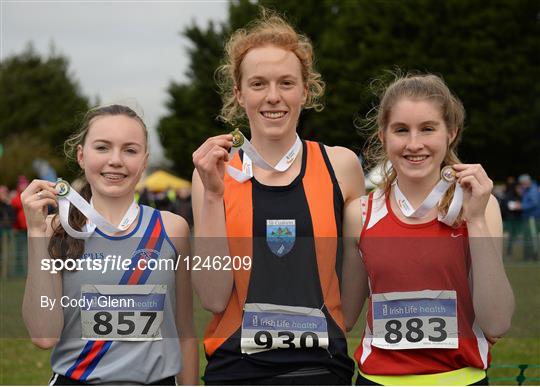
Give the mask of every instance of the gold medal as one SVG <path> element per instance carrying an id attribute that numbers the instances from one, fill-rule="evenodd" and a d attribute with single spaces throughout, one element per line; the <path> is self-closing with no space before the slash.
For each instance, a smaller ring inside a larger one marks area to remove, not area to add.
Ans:
<path id="1" fill-rule="evenodd" d="M 61 197 L 65 196 L 69 193 L 70 189 L 70 186 L 68 182 L 60 178 L 59 177 L 56 183 L 55 188 L 57 191 L 57 195 Z"/>
<path id="2" fill-rule="evenodd" d="M 456 173 L 454 169 L 450 166 L 445 166 L 441 171 L 441 178 L 447 182 L 451 183 L 452 182 L 456 180 Z"/>
<path id="3" fill-rule="evenodd" d="M 238 148 L 242 146 L 244 142 L 244 137 L 242 133 L 240 132 L 238 128 L 237 128 L 232 132 L 231 133 L 233 137 L 233 142 L 232 146 L 235 148 Z"/>

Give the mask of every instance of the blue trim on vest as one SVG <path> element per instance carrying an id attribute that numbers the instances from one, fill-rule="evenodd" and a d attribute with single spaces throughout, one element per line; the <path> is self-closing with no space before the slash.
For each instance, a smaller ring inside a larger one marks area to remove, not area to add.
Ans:
<path id="1" fill-rule="evenodd" d="M 82 381 L 86 381 L 87 379 L 108 351 L 114 341 L 105 341 L 105 343 L 91 363 L 89 364 L 79 380 Z M 154 209 L 151 219 L 143 237 L 138 246 L 137 250 L 143 249 L 150 239 L 150 237 L 155 227 L 157 221 L 161 219 L 159 211 Z M 96 340 L 89 340 L 86 344 L 74 365 L 72 365 L 66 374 L 67 377 L 70 377 L 79 364 L 84 360 L 90 351 Z M 131 267 L 135 267 L 137 260 L 132 259 L 132 264 L 125 272 L 119 284 L 126 284 L 134 271 Z M 164 229 L 162 221 L 161 223 L 161 231 L 158 237 L 159 239 L 154 249 L 158 251 L 161 249 L 164 238 Z M 143 274 L 139 279 L 138 284 L 144 284 L 151 273 L 151 270 L 147 268 Z M 140 226 L 142 218 L 142 205 L 141 207 L 139 222 L 136 228 L 128 235 L 132 235 Z M 108 239 L 123 239 L 129 236 L 111 237 L 101 234 Z"/>

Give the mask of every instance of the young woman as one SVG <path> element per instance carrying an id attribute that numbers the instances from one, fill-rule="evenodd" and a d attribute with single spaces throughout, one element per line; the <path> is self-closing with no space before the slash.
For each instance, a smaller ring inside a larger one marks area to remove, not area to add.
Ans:
<path id="1" fill-rule="evenodd" d="M 35 179 L 22 194 L 29 235 L 29 267 L 23 304 L 23 318 L 34 344 L 41 348 L 52 348 L 53 385 L 111 384 L 156 384 L 175 385 L 175 374 L 183 384 L 198 384 L 197 344 L 193 324 L 190 278 L 183 265 L 174 266 L 179 253 L 189 254 L 189 229 L 184 219 L 174 214 L 136 205 L 134 201 L 135 186 L 146 166 L 148 157 L 146 128 L 140 117 L 127 106 L 111 105 L 90 110 L 85 117 L 81 129 L 66 142 L 67 155 L 76 159 L 84 174 L 85 183 L 80 192 L 102 219 L 120 230 L 112 233 L 102 230 L 71 206 L 68 220 L 57 215 L 47 217 L 47 205 L 57 206 L 74 195 L 67 183 L 56 184 Z M 157 265 L 167 261 L 169 265 Z"/>
<path id="2" fill-rule="evenodd" d="M 359 160 L 353 152 L 341 147 L 331 147 L 299 139 L 296 130 L 302 108 L 321 108 L 317 101 L 322 94 L 324 86 L 314 69 L 311 43 L 279 17 L 271 14 L 262 18 L 244 29 L 235 32 L 227 43 L 225 64 L 217 71 L 222 84 L 224 104 L 221 118 L 234 125 L 247 117 L 251 138 L 250 143 L 236 131 L 233 145 L 243 147 L 230 158 L 233 135 L 225 134 L 210 138 L 194 152 L 193 199 L 197 253 L 204 257 L 244 259 L 238 270 L 205 269 L 192 272 L 194 286 L 204 306 L 215 314 L 206 332 L 205 347 L 208 363 L 204 378 L 207 384 L 350 384 L 352 370 L 345 339 L 345 321 L 349 321 L 340 301 L 340 285 L 341 267 L 348 267 L 350 250 L 343 257 L 340 237 L 346 234 L 348 225 L 343 223 L 351 201 L 364 193 L 363 176 Z M 358 254 L 353 245 L 352 254 Z"/>
<path id="3" fill-rule="evenodd" d="M 359 247 L 369 279 L 370 297 L 364 338 L 354 354 L 360 369 L 357 385 L 456 385 L 487 384 L 486 372 L 490 359 L 487 337 L 494 339 L 503 335 L 509 329 L 515 301 L 502 262 L 502 223 L 497 201 L 491 194 L 493 184 L 480 164 L 461 164 L 455 152 L 462 131 L 465 113 L 462 105 L 439 77 L 432 75 L 415 75 L 396 79 L 383 93 L 376 114 L 375 131 L 367 159 L 386 165 L 384 178 L 378 189 L 355 202 L 362 213 L 356 221 L 363 224 L 360 236 Z"/>

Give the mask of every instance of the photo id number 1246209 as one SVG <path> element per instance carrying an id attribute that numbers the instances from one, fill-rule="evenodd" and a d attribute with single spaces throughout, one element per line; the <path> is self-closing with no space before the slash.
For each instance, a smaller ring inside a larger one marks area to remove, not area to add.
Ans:
<path id="1" fill-rule="evenodd" d="M 245 257 L 236 256 L 232 257 L 228 256 L 207 256 L 204 258 L 196 255 L 192 257 L 186 256 L 183 260 L 186 265 L 186 270 L 200 271 L 201 270 L 215 270 L 217 271 L 222 270 L 226 271 L 235 270 L 250 270 L 251 268 L 252 260 L 250 256 L 243 256 Z"/>

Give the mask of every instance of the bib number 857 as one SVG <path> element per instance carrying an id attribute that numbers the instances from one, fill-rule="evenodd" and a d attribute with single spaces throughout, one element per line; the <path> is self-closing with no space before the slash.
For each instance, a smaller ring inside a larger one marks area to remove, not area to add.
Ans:
<path id="1" fill-rule="evenodd" d="M 253 339 L 256 345 L 265 349 L 278 348 L 288 348 L 292 349 L 297 348 L 319 348 L 319 338 L 316 333 L 307 331 L 302 333 L 300 337 L 298 346 L 294 342 L 296 338 L 294 332 L 288 331 L 278 331 L 276 340 L 269 331 L 257 331 L 254 336 Z"/>
<path id="2" fill-rule="evenodd" d="M 144 317 L 148 318 L 145 325 L 141 331 L 141 335 L 146 335 L 149 331 L 157 315 L 157 312 L 148 312 L 141 311 L 138 318 L 136 317 L 136 312 L 117 312 L 118 317 L 117 322 L 112 323 L 113 315 L 109 312 L 103 311 L 96 313 L 93 317 L 94 321 L 93 330 L 95 334 L 102 336 L 106 336 L 112 333 L 115 327 L 116 329 L 116 334 L 125 336 L 133 334 L 136 328 L 136 321 Z M 134 317 L 136 319 L 130 319 Z"/>
<path id="3" fill-rule="evenodd" d="M 421 341 L 424 339 L 425 335 L 423 328 L 423 321 L 418 318 L 411 318 L 406 321 L 405 339 L 413 344 Z M 400 320 L 388 320 L 385 325 L 386 333 L 384 337 L 386 342 L 392 344 L 398 343 L 403 340 L 402 323 Z M 445 320 L 441 318 L 429 318 L 428 323 L 437 335 L 433 336 L 428 334 L 428 340 L 432 342 L 443 342 L 449 336 L 445 330 L 446 324 Z"/>

